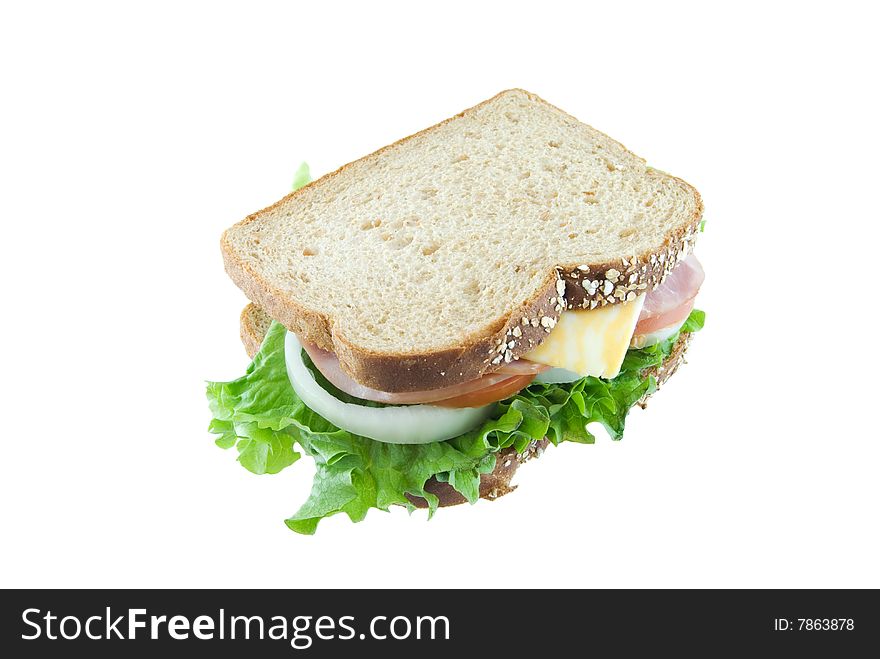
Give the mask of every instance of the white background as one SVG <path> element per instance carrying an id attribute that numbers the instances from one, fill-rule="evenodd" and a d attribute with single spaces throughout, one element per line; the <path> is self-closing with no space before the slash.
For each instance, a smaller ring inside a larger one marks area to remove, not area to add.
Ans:
<path id="1" fill-rule="evenodd" d="M 0 18 L 0 171 L 3 314 L 0 586 L 340 587 L 345 586 L 880 587 L 878 520 L 880 436 L 877 429 L 876 268 L 878 237 L 877 23 L 862 3 L 837 2 L 822 10 L 809 3 L 698 3 L 445 2 L 429 10 L 420 3 L 140 3 L 5 3 Z M 319 175 L 515 85 L 533 91 L 621 141 L 652 164 L 691 181 L 704 195 L 707 228 L 696 249 L 709 274 L 697 305 L 708 312 L 708 326 L 694 341 L 689 362 L 644 411 L 632 412 L 624 441 L 561 446 L 519 472 L 519 490 L 496 502 L 443 510 L 429 523 L 423 514 L 373 512 L 359 525 L 339 516 L 323 522 L 314 538 L 292 534 L 283 523 L 309 492 L 312 467 L 306 459 L 277 476 L 252 476 L 211 441 L 203 380 L 236 378 L 248 364 L 238 337 L 238 315 L 246 300 L 223 273 L 217 241 L 223 229 L 284 195 L 302 158 Z"/>

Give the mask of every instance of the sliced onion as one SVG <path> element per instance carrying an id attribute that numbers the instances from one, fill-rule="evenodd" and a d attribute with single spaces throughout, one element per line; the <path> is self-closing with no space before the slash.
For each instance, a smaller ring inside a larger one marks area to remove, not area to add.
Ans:
<path id="1" fill-rule="evenodd" d="M 549 384 L 560 383 L 567 383 L 582 379 L 584 376 L 573 371 L 567 369 L 556 367 L 552 367 L 547 370 L 538 374 L 535 378 L 535 382 L 540 382 Z"/>
<path id="2" fill-rule="evenodd" d="M 648 333 L 634 335 L 630 343 L 630 347 L 635 348 L 643 348 L 655 345 L 666 340 L 678 332 L 685 322 L 687 318 L 667 327 L 658 329 Z"/>
<path id="3" fill-rule="evenodd" d="M 476 427 L 490 415 L 494 405 L 472 408 L 448 408 L 431 405 L 407 405 L 376 408 L 347 403 L 339 400 L 321 387 L 303 361 L 301 353 L 302 347 L 294 333 L 287 332 L 285 340 L 285 355 L 288 377 L 295 392 L 309 408 L 338 427 L 358 435 L 386 443 L 403 444 L 421 444 L 450 439 Z"/>

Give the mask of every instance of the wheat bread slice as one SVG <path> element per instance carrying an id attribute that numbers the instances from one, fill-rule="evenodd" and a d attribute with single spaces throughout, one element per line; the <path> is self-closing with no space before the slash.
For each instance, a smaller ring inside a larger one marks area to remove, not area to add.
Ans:
<path id="1" fill-rule="evenodd" d="M 221 245 L 226 271 L 249 299 L 306 341 L 336 353 L 344 370 L 360 383 L 385 391 L 411 391 L 446 386 L 472 379 L 531 350 L 545 338 L 563 310 L 625 302 L 655 287 L 692 248 L 703 209 L 698 192 L 685 182 L 651 167 L 617 142 L 524 90 L 508 90 L 447 120 L 338 169 L 238 223 L 223 234 Z"/>
<path id="2" fill-rule="evenodd" d="M 240 315 L 240 336 L 248 356 L 252 359 L 259 350 L 262 343 L 273 321 L 262 309 L 251 303 L 245 306 Z"/>
<path id="3" fill-rule="evenodd" d="M 514 490 L 516 486 L 511 485 L 512 478 L 520 465 L 533 458 L 540 457 L 549 444 L 547 439 L 537 442 L 533 442 L 523 454 L 519 454 L 511 447 L 498 452 L 494 471 L 481 476 L 479 491 L 481 499 L 493 500 Z M 254 358 L 273 320 L 266 313 L 254 304 L 248 304 L 240 315 L 240 332 L 242 341 L 249 357 Z M 685 353 L 690 340 L 691 334 L 682 334 L 671 352 L 662 365 L 649 369 L 644 373 L 652 375 L 657 379 L 658 387 L 666 382 L 685 361 Z M 440 506 L 445 507 L 465 503 L 466 499 L 450 485 L 431 478 L 425 485 L 426 490 L 438 497 Z M 423 498 L 407 495 L 410 502 L 417 507 L 422 508 L 427 507 L 427 503 Z M 638 404 L 643 408 L 647 405 L 648 394 Z"/>

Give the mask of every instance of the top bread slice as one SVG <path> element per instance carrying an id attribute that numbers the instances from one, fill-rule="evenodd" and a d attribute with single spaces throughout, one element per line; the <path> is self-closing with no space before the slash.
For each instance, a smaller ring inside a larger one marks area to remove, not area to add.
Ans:
<path id="1" fill-rule="evenodd" d="M 563 310 L 626 302 L 658 285 L 693 246 L 703 208 L 698 192 L 687 183 L 653 168 L 612 139 L 524 90 L 508 90 L 443 122 L 382 149 L 321 178 L 228 229 L 220 240 L 227 273 L 252 301 L 304 340 L 336 353 L 344 370 L 364 385 L 387 391 L 411 391 L 446 386 L 472 379 L 528 352 L 545 338 Z"/>

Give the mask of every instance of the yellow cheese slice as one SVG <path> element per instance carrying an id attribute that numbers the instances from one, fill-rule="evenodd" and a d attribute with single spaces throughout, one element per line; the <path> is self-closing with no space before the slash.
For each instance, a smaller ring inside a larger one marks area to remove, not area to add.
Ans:
<path id="1" fill-rule="evenodd" d="M 605 378 L 613 378 L 618 374 L 632 337 L 644 302 L 644 294 L 629 302 L 609 305 L 592 310 L 572 310 L 563 312 L 555 326 L 542 344 L 522 357 L 529 360 L 555 367 L 569 370 L 584 376 L 589 375 Z"/>

